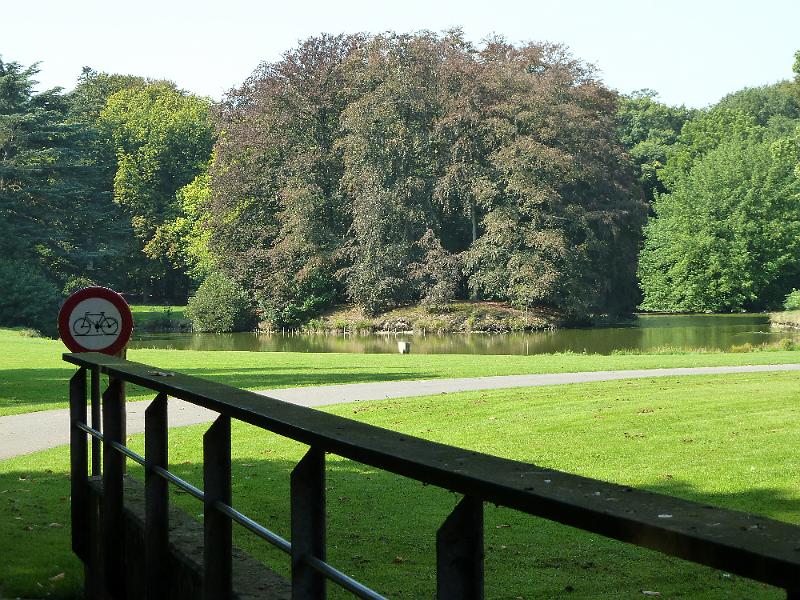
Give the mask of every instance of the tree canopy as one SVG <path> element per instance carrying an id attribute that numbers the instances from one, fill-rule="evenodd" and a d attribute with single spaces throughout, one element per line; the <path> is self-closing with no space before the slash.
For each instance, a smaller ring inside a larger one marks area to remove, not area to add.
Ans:
<path id="1" fill-rule="evenodd" d="M 211 246 L 225 271 L 253 292 L 266 315 L 277 321 L 289 321 L 346 298 L 371 312 L 424 299 L 433 285 L 439 302 L 461 295 L 508 301 L 523 306 L 550 305 L 573 315 L 631 309 L 637 300 L 635 278 L 636 251 L 645 208 L 625 152 L 615 135 L 616 95 L 601 84 L 591 68 L 557 45 L 533 44 L 516 47 L 498 38 L 477 50 L 456 31 L 441 35 L 325 36 L 306 40 L 277 63 L 262 65 L 240 89 L 233 91 L 217 111 L 219 141 L 211 182 Z"/>
<path id="2" fill-rule="evenodd" d="M 622 96 L 604 86 L 594 69 L 558 43 L 511 44 L 498 36 L 475 46 L 456 29 L 440 34 L 323 35 L 303 41 L 277 61 L 263 64 L 219 103 L 187 93 L 168 81 L 83 69 L 72 92 L 36 91 L 38 66 L 0 60 L 0 255 L 0 284 L 16 290 L 38 289 L 52 307 L 59 295 L 93 281 L 148 300 L 183 302 L 203 281 L 222 282 L 273 325 L 299 326 L 335 303 L 352 303 L 372 314 L 413 302 L 441 308 L 454 299 L 501 301 L 521 307 L 548 307 L 574 319 L 633 310 L 688 311 L 758 310 L 780 306 L 787 292 L 800 287 L 800 51 L 794 56 L 794 80 L 734 91 L 706 110 L 667 106 L 649 89 Z M 2 306 L 4 315 L 43 314 L 27 307 Z"/>
<path id="3" fill-rule="evenodd" d="M 654 204 L 655 216 L 644 230 L 645 241 L 640 257 L 639 274 L 644 295 L 642 309 L 672 311 L 727 311 L 758 310 L 780 306 L 785 295 L 800 283 L 800 264 L 797 260 L 800 240 L 800 188 L 797 143 L 800 128 L 800 84 L 783 82 L 761 88 L 749 88 L 728 96 L 715 106 L 685 124 L 675 143 L 668 149 L 666 165 L 657 173 L 666 191 L 657 195 Z"/>

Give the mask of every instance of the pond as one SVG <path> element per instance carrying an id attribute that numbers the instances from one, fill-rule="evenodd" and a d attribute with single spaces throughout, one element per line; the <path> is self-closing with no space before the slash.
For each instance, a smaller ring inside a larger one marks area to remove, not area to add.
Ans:
<path id="1" fill-rule="evenodd" d="M 617 326 L 567 329 L 537 332 L 501 334 L 445 334 L 441 335 L 377 334 L 368 335 L 318 334 L 268 334 L 246 333 L 224 334 L 175 333 L 138 335 L 128 346 L 132 348 L 152 348 L 208 350 L 377 353 L 397 353 L 397 341 L 411 341 L 413 353 L 504 354 L 533 354 L 563 352 L 610 354 L 616 350 L 632 350 L 647 351 L 662 347 L 689 349 L 701 348 L 727 350 L 736 345 L 772 343 L 784 338 L 795 338 L 796 333 L 770 330 L 768 315 L 761 314 L 741 314 L 737 315 L 640 315 L 631 323 Z"/>

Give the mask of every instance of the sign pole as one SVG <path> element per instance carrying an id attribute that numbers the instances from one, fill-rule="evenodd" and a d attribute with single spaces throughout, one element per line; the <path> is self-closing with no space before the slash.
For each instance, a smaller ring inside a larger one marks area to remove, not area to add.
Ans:
<path id="1" fill-rule="evenodd" d="M 79 290 L 66 299 L 59 312 L 58 327 L 61 339 L 71 352 L 98 352 L 125 359 L 127 354 L 127 344 L 133 331 L 133 318 L 130 308 L 124 298 L 116 292 L 104 287 L 93 286 Z M 127 439 L 125 382 L 117 381 L 114 402 L 108 406 L 109 412 L 114 412 L 114 422 L 119 424 L 120 442 L 125 443 Z M 101 396 L 99 392 L 99 371 L 92 376 L 92 424 L 98 426 Z M 98 445 L 93 443 L 93 474 L 98 471 L 100 454 Z M 125 460 L 121 469 L 125 471 Z"/>

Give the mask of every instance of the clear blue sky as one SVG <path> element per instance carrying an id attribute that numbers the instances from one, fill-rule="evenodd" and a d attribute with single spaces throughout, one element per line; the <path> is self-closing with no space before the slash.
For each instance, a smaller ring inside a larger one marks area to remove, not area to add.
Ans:
<path id="1" fill-rule="evenodd" d="M 490 34 L 501 34 L 513 42 L 533 40 L 566 43 L 578 58 L 597 64 L 608 86 L 624 92 L 647 87 L 657 90 L 666 103 L 703 107 L 742 87 L 766 84 L 791 77 L 794 51 L 800 50 L 800 0 L 610 0 L 526 1 L 487 0 L 480 2 L 442 0 L 365 1 L 171 0 L 36 0 L 18 1 L 0 0 L 0 56 L 26 64 L 41 60 L 40 88 L 58 86 L 70 89 L 84 64 L 99 70 L 171 79 L 182 88 L 218 99 L 228 89 L 241 83 L 261 61 L 273 61 L 300 39 L 321 33 L 440 30 L 461 26 L 468 38 L 476 42 Z"/>

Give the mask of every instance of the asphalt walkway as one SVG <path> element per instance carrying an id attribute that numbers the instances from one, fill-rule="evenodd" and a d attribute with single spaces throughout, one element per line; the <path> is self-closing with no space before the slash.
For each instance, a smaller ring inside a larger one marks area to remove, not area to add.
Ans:
<path id="1" fill-rule="evenodd" d="M 800 364 L 764 365 L 605 371 L 427 380 L 382 382 L 263 390 L 258 393 L 303 406 L 314 407 L 341 403 L 493 389 L 558 385 L 653 377 L 787 371 L 800 371 Z M 69 443 L 69 416 L 67 408 L 0 417 L 0 460 Z M 217 413 L 179 400 L 169 399 L 169 427 L 177 427 L 212 421 Z M 144 431 L 144 412 L 149 400 L 127 403 L 127 430 L 130 435 Z"/>

